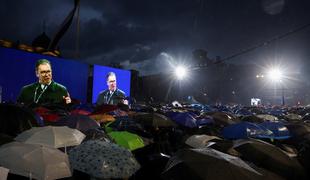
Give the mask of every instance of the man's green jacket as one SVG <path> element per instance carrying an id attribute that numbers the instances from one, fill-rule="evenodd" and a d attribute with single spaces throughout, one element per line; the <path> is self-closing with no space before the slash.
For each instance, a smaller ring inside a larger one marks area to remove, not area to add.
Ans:
<path id="1" fill-rule="evenodd" d="M 68 96 L 68 92 L 65 86 L 62 85 L 53 81 L 52 81 L 50 85 L 48 85 L 42 89 L 41 84 L 37 82 L 38 83 L 33 83 L 25 86 L 22 88 L 18 98 L 17 97 L 17 102 L 22 103 L 26 105 L 30 105 L 35 104 L 39 105 L 50 104 L 64 104 L 65 100 L 64 102 L 63 96 Z"/>

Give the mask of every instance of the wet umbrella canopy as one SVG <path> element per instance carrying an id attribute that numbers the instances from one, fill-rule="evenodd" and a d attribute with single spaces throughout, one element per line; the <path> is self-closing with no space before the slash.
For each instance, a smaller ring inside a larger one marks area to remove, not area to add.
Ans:
<path id="1" fill-rule="evenodd" d="M 77 129 L 83 132 L 84 132 L 90 129 L 95 129 L 100 127 L 98 123 L 96 121 L 85 115 L 69 115 L 71 116 L 67 116 L 60 119 L 55 124 L 55 125 L 60 126 L 68 126 L 68 127 Z"/>
<path id="2" fill-rule="evenodd" d="M 216 136 L 210 136 L 206 135 L 202 134 L 204 135 L 193 135 L 188 138 L 188 139 L 184 142 L 188 145 L 194 148 L 200 148 L 205 147 L 207 146 L 209 141 L 215 140 L 219 140 L 222 139 Z"/>
<path id="3" fill-rule="evenodd" d="M 175 122 L 178 124 L 179 124 L 185 127 L 193 128 L 198 127 L 197 122 L 196 124 L 196 120 L 194 116 L 194 115 L 188 112 L 168 112 L 166 115 L 170 118 Z"/>
<path id="4" fill-rule="evenodd" d="M 230 139 L 236 139 L 253 137 L 262 138 L 272 138 L 273 136 L 273 132 L 263 127 L 261 127 L 256 124 L 248 122 L 240 122 L 242 123 L 235 124 L 228 126 L 223 129 L 222 134 L 225 138 Z"/>
<path id="5" fill-rule="evenodd" d="M 103 105 L 96 107 L 94 111 L 92 113 L 93 115 L 98 114 L 102 114 L 114 111 L 114 110 L 118 109 L 118 106 L 114 105 L 103 104 Z"/>
<path id="6" fill-rule="evenodd" d="M 265 168 L 284 177 L 288 177 L 290 179 L 305 179 L 305 173 L 303 169 L 296 159 L 291 158 L 285 153 L 275 146 L 270 144 L 263 141 L 255 140 L 240 140 L 235 142 L 234 149 L 241 153 L 241 157 L 244 159 L 252 162 L 258 166 Z"/>
<path id="7" fill-rule="evenodd" d="M 16 105 L 10 104 L 0 104 L 0 133 L 9 134 L 7 135 L 15 136 L 23 131 L 31 128 L 32 127 L 39 126 L 43 125 L 43 121 L 31 110 L 25 107 L 21 107 Z"/>
<path id="8" fill-rule="evenodd" d="M 240 122 L 240 120 L 236 117 L 233 115 L 229 113 L 221 112 L 216 112 L 211 115 L 213 118 L 216 125 L 225 126 L 233 124 Z"/>
<path id="9" fill-rule="evenodd" d="M 193 179 L 197 180 L 208 179 L 216 179 L 220 180 L 229 179 L 233 180 L 234 179 L 265 179 L 264 175 L 258 172 L 252 168 L 240 159 L 236 157 L 225 154 L 210 148 L 203 148 L 201 149 L 183 149 L 178 151 L 175 156 L 170 159 L 163 174 L 163 179 Z"/>
<path id="10" fill-rule="evenodd" d="M 144 147 L 145 146 L 142 138 L 135 134 L 125 131 L 114 131 L 107 134 L 119 145 L 128 149 L 132 151 L 133 150 Z"/>
<path id="11" fill-rule="evenodd" d="M 245 116 L 241 118 L 243 119 L 240 120 L 244 121 L 256 123 L 261 123 L 265 121 L 263 119 L 253 115 L 249 116 Z"/>
<path id="12" fill-rule="evenodd" d="M 137 134 L 140 136 L 149 137 L 151 136 L 143 127 L 141 124 L 134 120 L 128 117 L 117 117 L 115 121 L 107 123 L 105 127 L 105 128 L 107 132 L 116 131 L 127 131 L 132 133 Z"/>
<path id="13" fill-rule="evenodd" d="M 285 127 L 284 123 L 278 122 L 262 122 L 264 123 L 260 123 L 259 126 L 266 128 L 273 132 L 273 139 L 286 139 L 290 138 L 290 133 L 286 126 Z"/>
<path id="14" fill-rule="evenodd" d="M 98 128 L 96 129 L 91 129 L 87 130 L 84 134 L 86 135 L 86 139 L 85 137 L 84 141 L 91 140 L 98 140 L 102 141 L 111 142 L 112 140 L 105 132 L 103 129 Z"/>
<path id="15" fill-rule="evenodd" d="M 14 138 L 11 136 L 4 134 L 0 133 L 0 146 L 7 143 L 14 141 Z"/>
<path id="16" fill-rule="evenodd" d="M 16 142 L 11 142 L 13 143 L 6 144 L 0 147 L 0 165 L 10 169 L 11 173 L 33 178 L 38 179 L 48 180 L 62 178 L 71 176 L 70 166 L 67 154 L 64 153 L 57 149 L 42 146 L 38 145 L 27 144 Z"/>
<path id="17" fill-rule="evenodd" d="M 290 132 L 292 136 L 298 138 L 310 133 L 310 126 L 309 124 L 300 122 L 301 123 L 295 123 L 287 124 L 286 126 Z"/>
<path id="18" fill-rule="evenodd" d="M 99 123 L 103 123 L 110 122 L 114 121 L 115 119 L 112 115 L 106 114 L 92 114 L 94 115 L 89 115 L 89 117 L 95 120 Z"/>
<path id="19" fill-rule="evenodd" d="M 136 160 L 131 153 L 131 152 L 117 145 L 112 143 L 95 140 L 89 140 L 74 148 L 69 151 L 69 157 L 72 168 L 83 172 L 89 174 L 94 177 L 99 178 L 127 178 L 131 176 L 141 167 Z"/>
<path id="20" fill-rule="evenodd" d="M 78 130 L 69 128 L 65 126 L 59 127 L 49 126 L 45 126 L 47 127 L 35 127 L 20 134 L 15 138 L 15 140 L 31 144 L 37 144 L 56 148 L 72 146 L 79 145 L 85 137 L 85 135 L 79 131 Z"/>
<path id="21" fill-rule="evenodd" d="M 140 123 L 147 127 L 175 127 L 176 125 L 173 121 L 164 115 L 163 114 L 155 113 L 138 113 L 134 115 L 133 114 L 133 118 L 139 122 Z"/>
<path id="22" fill-rule="evenodd" d="M 278 120 L 278 118 L 272 115 L 266 114 L 260 114 L 255 116 L 257 116 L 257 117 L 262 119 L 270 121 L 274 121 Z"/>

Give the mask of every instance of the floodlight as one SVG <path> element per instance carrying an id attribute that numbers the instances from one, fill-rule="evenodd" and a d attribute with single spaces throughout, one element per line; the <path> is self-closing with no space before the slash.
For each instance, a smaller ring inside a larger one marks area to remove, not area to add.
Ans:
<path id="1" fill-rule="evenodd" d="M 177 78 L 177 79 L 181 80 L 184 79 L 184 78 L 187 74 L 187 69 L 186 68 L 182 66 L 178 66 L 178 68 L 177 66 L 175 70 L 175 74 Z"/>
<path id="2" fill-rule="evenodd" d="M 283 77 L 283 74 L 281 70 L 277 68 L 272 68 L 274 69 L 270 69 L 268 73 L 268 78 L 272 81 L 277 82 L 281 82 Z"/>

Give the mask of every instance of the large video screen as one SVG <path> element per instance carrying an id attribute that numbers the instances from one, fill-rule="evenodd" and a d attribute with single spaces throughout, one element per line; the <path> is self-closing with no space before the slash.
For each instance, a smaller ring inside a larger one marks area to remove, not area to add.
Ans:
<path id="1" fill-rule="evenodd" d="M 130 95 L 130 87 L 131 73 L 129 70 L 125 70 L 114 68 L 103 66 L 98 65 L 94 65 L 93 76 L 93 82 L 92 101 L 94 104 L 95 102 L 96 104 L 97 98 L 100 92 L 105 90 L 108 89 L 107 83 L 106 80 L 106 75 L 110 72 L 114 72 L 116 75 L 117 88 L 125 92 L 126 97 L 129 97 Z"/>
<path id="2" fill-rule="evenodd" d="M 83 63 L 73 60 L 55 57 L 47 56 L 35 53 L 32 53 L 14 49 L 0 47 L 0 86 L 2 90 L 2 101 L 10 101 L 15 102 L 19 94 L 22 87 L 28 84 L 33 83 L 38 81 L 38 80 L 35 74 L 35 64 L 38 59 L 48 59 L 52 63 L 53 75 L 53 80 L 65 86 L 70 94 L 71 97 L 79 100 L 82 102 L 86 102 L 87 98 L 87 86 L 89 66 L 88 64 Z"/>

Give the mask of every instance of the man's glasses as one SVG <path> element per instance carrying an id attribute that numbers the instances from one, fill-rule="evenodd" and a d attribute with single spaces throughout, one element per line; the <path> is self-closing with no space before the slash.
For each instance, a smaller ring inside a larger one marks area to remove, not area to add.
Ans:
<path id="1" fill-rule="evenodd" d="M 46 70 L 48 71 L 40 71 L 39 73 L 42 75 L 51 74 L 52 71 L 50 70 Z"/>

